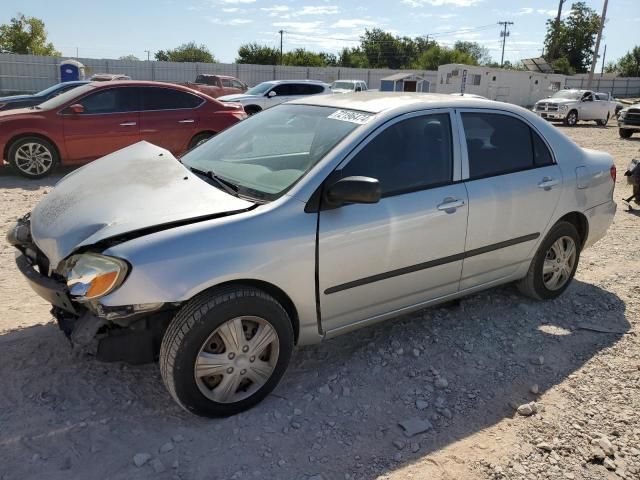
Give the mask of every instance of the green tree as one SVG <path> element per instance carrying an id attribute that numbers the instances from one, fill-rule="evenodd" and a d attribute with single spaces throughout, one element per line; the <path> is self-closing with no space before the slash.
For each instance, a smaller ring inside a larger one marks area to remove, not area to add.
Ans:
<path id="1" fill-rule="evenodd" d="M 369 68 L 370 66 L 368 60 L 366 56 L 360 47 L 355 47 L 351 48 L 343 48 L 339 55 L 338 60 L 338 64 L 343 67 L 354 68 Z"/>
<path id="2" fill-rule="evenodd" d="M 278 49 L 272 47 L 261 45 L 255 42 L 246 44 L 240 46 L 236 60 L 236 63 L 246 64 L 269 65 L 275 65 L 280 63 L 280 53 Z"/>
<path id="3" fill-rule="evenodd" d="M 413 68 L 427 70 L 437 70 L 439 65 L 454 63 L 470 65 L 477 65 L 478 63 L 475 58 L 466 52 L 453 49 L 433 43 L 426 51 L 422 52 L 418 59 L 412 64 Z"/>
<path id="4" fill-rule="evenodd" d="M 567 75 L 572 75 L 576 73 L 568 58 L 566 57 L 562 57 L 557 59 L 552 62 L 552 66 L 555 72 Z"/>
<path id="5" fill-rule="evenodd" d="M 462 41 L 456 41 L 453 47 L 453 49 L 467 54 L 474 58 L 477 64 L 485 65 L 491 63 L 491 57 L 488 48 L 485 47 L 476 42 Z"/>
<path id="6" fill-rule="evenodd" d="M 571 68 L 578 73 L 585 73 L 589 67 L 592 59 L 595 40 L 600 24 L 600 16 L 592 9 L 586 6 L 585 2 L 577 2 L 572 4 L 569 16 L 556 26 L 555 19 L 548 19 L 547 24 L 547 31 L 545 39 L 545 51 L 554 53 L 547 60 L 554 65 L 559 59 L 566 58 Z M 562 61 L 559 66 L 567 66 Z"/>
<path id="7" fill-rule="evenodd" d="M 309 51 L 303 48 L 300 48 L 284 53 L 283 58 L 283 64 L 291 66 L 301 66 L 320 67 L 337 65 L 337 60 L 335 55 L 323 52 L 318 53 Z"/>
<path id="8" fill-rule="evenodd" d="M 640 77 L 640 46 L 636 46 L 621 58 L 619 60 L 617 64 L 617 69 L 622 77 Z"/>
<path id="9" fill-rule="evenodd" d="M 47 42 L 47 35 L 43 21 L 34 17 L 28 17 L 23 14 L 18 13 L 16 17 L 12 18 L 8 24 L 0 25 L 0 52 L 18 54 L 26 54 L 46 56 L 61 56 L 61 53 L 56 50 L 51 42 Z"/>
<path id="10" fill-rule="evenodd" d="M 140 59 L 136 56 L 132 54 L 128 54 L 130 55 L 127 55 L 119 57 L 119 61 L 120 60 L 139 61 Z"/>
<path id="11" fill-rule="evenodd" d="M 176 47 L 175 49 L 161 50 L 155 53 L 155 59 L 158 61 L 185 62 L 216 63 L 216 60 L 214 56 L 204 44 L 199 46 L 194 42 L 189 42 Z"/>

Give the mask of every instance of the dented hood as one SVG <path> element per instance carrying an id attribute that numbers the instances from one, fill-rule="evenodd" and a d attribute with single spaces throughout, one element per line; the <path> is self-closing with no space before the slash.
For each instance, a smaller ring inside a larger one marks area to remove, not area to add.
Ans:
<path id="1" fill-rule="evenodd" d="M 31 215 L 31 233 L 34 241 L 47 257 L 53 267 L 79 247 L 86 246 L 122 234 L 159 226 L 169 227 L 177 222 L 193 221 L 246 210 L 255 204 L 224 192 L 202 180 L 177 161 L 168 151 L 146 142 L 141 142 L 111 154 L 75 171 L 63 178 L 49 194 L 36 206 Z"/>

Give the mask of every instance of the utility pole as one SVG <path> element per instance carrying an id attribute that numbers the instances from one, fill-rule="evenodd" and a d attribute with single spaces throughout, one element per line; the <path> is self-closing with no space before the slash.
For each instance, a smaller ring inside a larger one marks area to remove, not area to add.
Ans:
<path id="1" fill-rule="evenodd" d="M 504 21 L 499 21 L 498 23 L 499 25 L 503 25 L 504 29 L 501 33 L 502 41 L 502 49 L 501 64 L 501 68 L 503 67 L 504 63 L 504 53 L 505 49 L 506 37 L 509 36 L 510 32 L 508 30 L 508 26 L 514 24 L 514 22 Z"/>
<path id="2" fill-rule="evenodd" d="M 150 50 L 145 50 L 143 51 L 147 53 L 147 61 L 151 60 L 150 59 L 150 52 L 151 54 Z"/>
<path id="3" fill-rule="evenodd" d="M 284 30 L 279 30 L 280 38 L 280 65 L 284 64 L 283 63 L 283 36 Z"/>
<path id="4" fill-rule="evenodd" d="M 559 0 L 558 10 L 557 15 L 555 21 L 554 34 L 548 54 L 549 54 L 549 61 L 553 61 L 557 55 L 557 50 L 558 38 L 560 31 L 560 24 L 562 12 L 563 5 L 567 0 Z"/>
<path id="5" fill-rule="evenodd" d="M 599 48 L 605 21 L 606 17 L 606 12 L 608 4 L 608 0 L 604 0 L 603 10 L 602 12 L 600 25 L 598 33 L 594 52 L 591 67 L 589 72 L 588 79 L 586 89 L 590 90 L 596 65 L 598 57 Z"/>
<path id="6" fill-rule="evenodd" d="M 605 66 L 606 54 L 607 45 L 605 43 L 604 50 L 602 60 L 601 70 L 600 77 L 604 76 L 603 75 L 604 70 Z"/>

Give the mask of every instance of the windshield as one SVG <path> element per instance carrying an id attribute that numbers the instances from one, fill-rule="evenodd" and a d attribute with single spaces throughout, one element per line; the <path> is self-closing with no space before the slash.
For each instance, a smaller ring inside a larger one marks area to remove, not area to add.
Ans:
<path id="1" fill-rule="evenodd" d="M 58 108 L 77 97 L 79 97 L 96 88 L 90 84 L 86 84 L 72 89 L 42 103 L 36 108 L 43 109 L 54 109 Z"/>
<path id="2" fill-rule="evenodd" d="M 569 99 L 576 100 L 581 98 L 582 94 L 582 93 L 578 91 L 565 90 L 561 90 L 552 95 L 552 98 L 556 98 Z"/>
<path id="3" fill-rule="evenodd" d="M 331 86 L 332 89 L 343 89 L 354 90 L 355 86 L 354 83 L 350 82 L 334 82 Z"/>
<path id="4" fill-rule="evenodd" d="M 220 178 L 238 187 L 238 193 L 259 199 L 273 200 L 288 190 L 348 134 L 371 118 L 372 114 L 326 107 L 303 105 L 282 105 L 259 113 L 223 132 L 184 155 L 181 160 L 185 166 L 207 172 L 211 171 Z"/>
<path id="5" fill-rule="evenodd" d="M 262 95 L 266 93 L 270 88 L 274 86 L 274 82 L 263 82 L 253 87 L 245 92 L 245 94 L 250 95 Z"/>

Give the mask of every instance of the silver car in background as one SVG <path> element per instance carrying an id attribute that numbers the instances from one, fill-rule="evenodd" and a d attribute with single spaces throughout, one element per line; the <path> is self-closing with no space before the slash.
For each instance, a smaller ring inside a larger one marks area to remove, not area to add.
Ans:
<path id="1" fill-rule="evenodd" d="M 555 298 L 567 288 L 577 268 L 581 251 L 603 237 L 617 209 L 612 199 L 616 172 L 610 154 L 582 149 L 534 113 L 507 103 L 446 95 L 401 93 L 361 93 L 317 96 L 278 106 L 233 126 L 177 160 L 167 151 L 143 142 L 114 153 L 66 176 L 9 234 L 9 241 L 17 248 L 16 263 L 34 290 L 51 304 L 61 327 L 79 347 L 97 339 L 97 357 L 108 360 L 151 361 L 158 352 L 163 380 L 174 399 L 188 411 L 205 416 L 231 415 L 257 404 L 274 388 L 284 373 L 295 346 L 311 344 L 415 310 L 513 281 L 525 295 L 541 300 Z"/>

